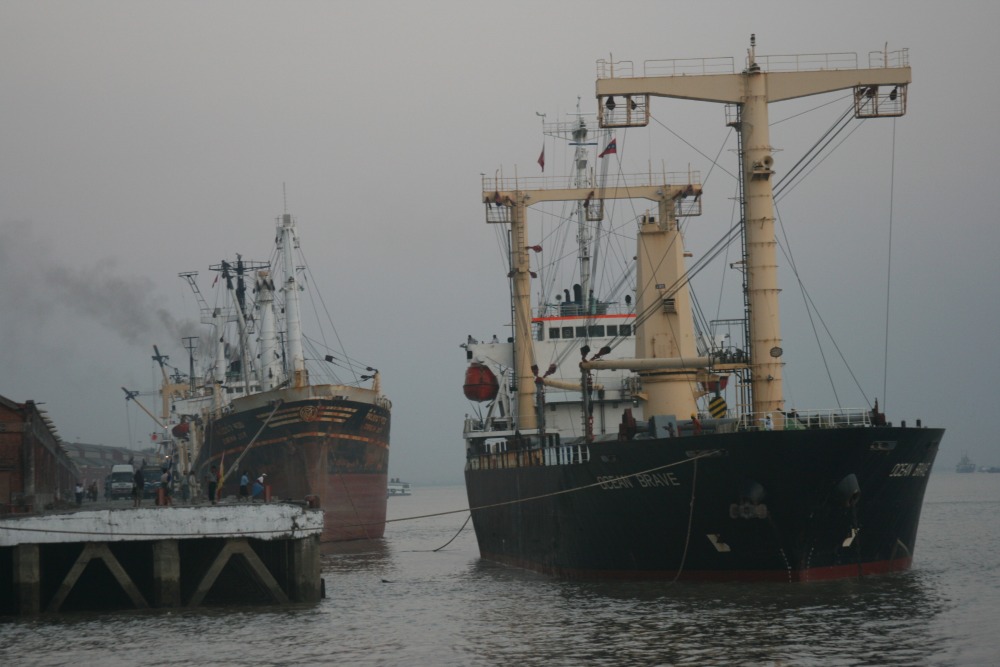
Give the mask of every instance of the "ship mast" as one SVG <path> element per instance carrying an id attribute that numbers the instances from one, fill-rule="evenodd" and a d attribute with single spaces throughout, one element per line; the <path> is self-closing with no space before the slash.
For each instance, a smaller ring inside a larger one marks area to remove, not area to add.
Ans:
<path id="1" fill-rule="evenodd" d="M 287 331 L 289 355 L 291 359 L 292 386 L 298 388 L 308 385 L 308 373 L 305 367 L 303 350 L 299 300 L 299 290 L 294 259 L 294 251 L 298 244 L 294 223 L 290 214 L 283 213 L 278 229 L 279 237 L 278 241 L 282 254 L 285 279 L 283 288 L 285 299 L 285 322 Z"/>
<path id="2" fill-rule="evenodd" d="M 274 284 L 268 270 L 259 270 L 256 279 L 257 302 L 260 313 L 260 376 L 261 387 L 263 391 L 269 391 L 279 384 L 282 374 L 275 320 L 274 303 Z"/>
<path id="3" fill-rule="evenodd" d="M 597 300 L 591 297 L 593 278 L 593 265 L 596 260 L 595 235 L 592 228 L 592 223 L 600 224 L 603 217 L 603 199 L 599 196 L 605 181 L 606 162 L 600 178 L 594 178 L 589 160 L 590 148 L 598 145 L 596 141 L 589 140 L 589 134 L 595 123 L 587 121 L 580 109 L 580 101 L 578 97 L 576 120 L 569 122 L 543 123 L 543 131 L 546 135 L 568 140 L 569 144 L 575 147 L 573 159 L 573 187 L 580 190 L 584 197 L 575 203 L 575 213 L 577 225 L 577 251 L 581 293 L 580 314 L 594 314 Z M 610 132 L 604 133 L 610 137 Z"/>
<path id="4" fill-rule="evenodd" d="M 583 368 L 633 368 L 640 371 L 650 403 L 675 405 L 689 411 L 695 406 L 690 390 L 694 370 L 708 364 L 710 359 L 696 356 L 693 338 L 685 333 L 693 330 L 687 286 L 680 281 L 676 268 L 682 265 L 683 248 L 676 219 L 681 201 L 688 197 L 700 198 L 701 187 L 692 174 L 684 174 L 681 182 L 668 182 L 668 174 L 657 180 L 651 174 L 644 174 L 602 191 L 601 199 L 646 199 L 656 203 L 658 215 L 647 219 L 640 231 L 640 258 L 672 254 L 674 267 L 652 267 L 639 275 L 646 282 L 637 293 L 637 309 L 650 311 L 635 337 L 647 336 L 651 343 L 636 352 L 656 359 L 585 362 Z M 583 201 L 594 191 L 588 188 L 543 188 L 542 179 L 532 178 L 515 179 L 483 179 L 483 193 L 487 222 L 510 224 L 515 338 L 514 370 L 517 381 L 517 424 L 522 432 L 538 429 L 533 345 L 531 333 L 530 272 L 528 258 L 527 208 L 543 202 Z M 695 207 L 680 214 L 697 215 L 700 209 Z"/>
<path id="5" fill-rule="evenodd" d="M 738 105 L 737 127 L 742 139 L 741 169 L 746 253 L 746 282 L 750 339 L 750 375 L 753 413 L 760 415 L 774 413 L 778 418 L 784 406 L 782 384 L 782 356 L 777 279 L 776 241 L 774 232 L 773 159 L 769 135 L 769 103 L 846 89 L 855 90 L 855 115 L 861 119 L 905 114 L 906 86 L 912 80 L 906 50 L 890 53 L 886 51 L 870 53 L 870 69 L 859 69 L 855 54 L 830 54 L 803 56 L 771 56 L 759 60 L 755 52 L 755 39 L 752 35 L 746 68 L 742 73 L 705 74 L 719 63 L 710 59 L 696 61 L 655 61 L 650 69 L 673 72 L 667 75 L 633 75 L 631 68 L 601 61 L 596 89 L 600 127 L 635 127 L 648 125 L 648 98 L 667 97 Z M 692 62 L 699 63 L 699 71 L 687 71 Z M 615 104 L 615 97 L 624 98 L 624 104 Z M 761 63 L 775 66 L 766 72 Z"/>

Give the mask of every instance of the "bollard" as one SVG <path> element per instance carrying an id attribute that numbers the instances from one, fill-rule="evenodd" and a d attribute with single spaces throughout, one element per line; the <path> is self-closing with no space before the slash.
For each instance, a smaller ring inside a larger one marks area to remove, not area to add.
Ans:
<path id="1" fill-rule="evenodd" d="M 264 502 L 266 503 L 270 502 L 271 498 L 271 486 L 269 485 L 265 485 L 264 488 Z"/>
<path id="2" fill-rule="evenodd" d="M 157 489 L 156 502 L 154 503 L 158 506 L 162 506 L 165 505 L 165 490 L 161 487 Z"/>

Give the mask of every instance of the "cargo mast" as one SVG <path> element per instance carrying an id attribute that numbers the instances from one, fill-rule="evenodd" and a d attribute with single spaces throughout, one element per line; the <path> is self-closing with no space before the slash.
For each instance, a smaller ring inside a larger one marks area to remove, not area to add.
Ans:
<path id="1" fill-rule="evenodd" d="M 778 418 L 784 407 L 782 384 L 782 343 L 780 327 L 772 178 L 774 163 L 769 135 L 769 103 L 846 89 L 854 89 L 856 118 L 902 116 L 905 112 L 907 86 L 911 80 L 907 50 L 871 52 L 868 69 L 859 69 L 856 54 L 829 54 L 757 57 L 753 34 L 745 68 L 741 73 L 732 73 L 732 59 L 701 59 L 677 61 L 648 61 L 638 76 L 629 63 L 599 62 L 596 89 L 600 127 L 637 127 L 649 124 L 649 97 L 668 97 L 736 105 L 737 113 L 736 129 L 741 133 L 740 177 L 743 183 L 743 224 L 745 243 L 745 285 L 749 327 L 750 375 L 753 414 L 773 414 Z"/>

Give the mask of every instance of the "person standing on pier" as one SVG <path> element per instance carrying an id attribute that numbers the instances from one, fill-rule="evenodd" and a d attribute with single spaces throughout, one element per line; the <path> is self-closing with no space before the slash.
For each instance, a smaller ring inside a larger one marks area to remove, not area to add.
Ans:
<path id="1" fill-rule="evenodd" d="M 251 491 L 251 503 L 258 499 L 266 502 L 264 479 L 267 473 L 262 473 L 253 484 Z"/>
<path id="2" fill-rule="evenodd" d="M 161 488 L 163 489 L 162 502 L 164 506 L 168 506 L 172 505 L 172 499 L 171 495 L 172 491 L 172 475 L 169 468 L 163 470 L 161 477 Z"/>
<path id="3" fill-rule="evenodd" d="M 84 493 L 84 488 L 83 484 L 79 481 L 77 481 L 75 487 L 75 497 L 77 506 L 81 506 L 82 504 Z"/>
<path id="4" fill-rule="evenodd" d="M 193 503 L 198 495 L 198 490 L 197 479 L 193 470 L 189 470 L 186 474 L 186 477 L 188 481 L 188 485 L 190 489 L 191 499 Z"/>
<path id="5" fill-rule="evenodd" d="M 133 507 L 139 507 L 141 503 L 145 482 L 145 480 L 141 468 L 136 468 L 134 472 L 133 481 Z"/>
<path id="6" fill-rule="evenodd" d="M 209 499 L 212 504 L 216 504 L 216 489 L 217 491 L 219 473 L 217 468 L 214 464 L 211 468 L 210 473 L 206 475 L 207 494 Z"/>

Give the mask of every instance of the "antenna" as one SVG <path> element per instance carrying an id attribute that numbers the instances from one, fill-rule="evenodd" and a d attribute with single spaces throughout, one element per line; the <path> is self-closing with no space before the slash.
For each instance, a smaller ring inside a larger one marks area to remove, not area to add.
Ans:
<path id="1" fill-rule="evenodd" d="M 283 213 L 287 214 L 288 210 L 287 205 L 287 199 L 286 184 L 284 181 L 282 185 L 283 193 Z"/>

